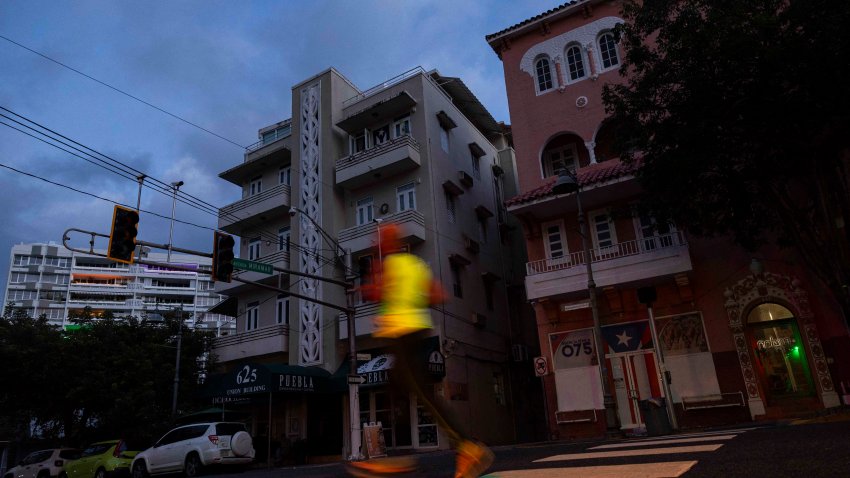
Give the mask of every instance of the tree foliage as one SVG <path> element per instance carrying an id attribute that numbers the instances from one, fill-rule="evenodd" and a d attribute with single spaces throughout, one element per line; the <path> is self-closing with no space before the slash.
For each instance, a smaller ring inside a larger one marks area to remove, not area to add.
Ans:
<path id="1" fill-rule="evenodd" d="M 850 309 L 847 286 L 850 269 L 850 195 L 848 185 L 850 161 L 850 90 L 844 86 L 850 75 L 850 36 L 844 31 L 850 17 L 850 3 L 813 0 L 629 0 L 623 3 L 624 24 L 617 28 L 626 54 L 620 72 L 626 79 L 622 85 L 607 85 L 602 96 L 609 114 L 625 125 L 634 125 L 625 134 L 632 142 L 624 161 L 641 161 L 638 177 L 646 190 L 643 206 L 660 220 L 668 220 L 697 235 L 730 237 L 750 250 L 771 242 L 796 247 L 811 269 L 831 288 L 847 314 Z"/>
<path id="2" fill-rule="evenodd" d="M 94 440 L 120 437 L 149 441 L 170 425 L 178 323 L 174 313 L 165 314 L 165 323 L 152 323 L 131 318 L 116 319 L 108 315 L 94 321 L 86 311 L 74 319 L 81 327 L 71 331 L 64 331 L 52 325 L 44 318 L 34 319 L 8 308 L 0 321 L 0 383 L 1 425 L 14 433 L 18 440 L 26 440 L 31 425 L 35 425 L 44 439 L 60 439 L 65 444 L 81 445 Z M 198 368 L 197 359 L 206 349 L 210 334 L 182 327 L 178 410 L 195 406 Z"/>

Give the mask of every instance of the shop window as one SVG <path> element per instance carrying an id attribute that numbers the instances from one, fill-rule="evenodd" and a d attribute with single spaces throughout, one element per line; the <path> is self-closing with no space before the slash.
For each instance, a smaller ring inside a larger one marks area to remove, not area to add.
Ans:
<path id="1" fill-rule="evenodd" d="M 816 392 L 811 372 L 808 365 L 803 342 L 792 312 L 780 304 L 766 303 L 756 307 L 749 313 L 747 318 L 751 347 L 756 359 L 757 370 L 764 389 L 770 400 L 788 397 L 813 396 Z"/>

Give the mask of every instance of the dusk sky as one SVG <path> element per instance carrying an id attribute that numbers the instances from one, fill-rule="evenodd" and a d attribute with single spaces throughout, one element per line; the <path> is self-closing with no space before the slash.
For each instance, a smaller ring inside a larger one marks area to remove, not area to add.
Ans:
<path id="1" fill-rule="evenodd" d="M 291 117 L 291 86 L 332 66 L 363 90 L 418 66 L 461 78 L 496 119 L 510 124 L 501 63 L 483 37 L 555 7 L 559 3 L 528 0 L 492 1 L 391 0 L 387 1 L 58 1 L 0 0 L 0 81 L 0 107 L 30 119 L 163 182 L 185 181 L 182 190 L 219 208 L 240 198 L 239 188 L 217 177 L 219 173 L 243 161 L 243 146 L 257 142 L 257 129 Z M 4 297 L 12 245 L 24 242 L 61 242 L 63 230 L 72 227 L 108 233 L 114 204 L 7 169 L 12 168 L 117 202 L 136 205 L 138 182 L 126 179 L 0 124 L 0 297 Z M 211 251 L 212 231 L 176 222 L 174 229 L 174 246 Z M 142 213 L 139 239 L 162 244 L 168 241 L 169 220 Z M 172 198 L 147 188 L 142 192 L 141 209 L 170 217 Z M 176 218 L 206 227 L 216 227 L 216 216 L 178 203 Z M 109 88 L 111 86 L 216 134 L 211 134 Z M 93 80 L 29 51 L 24 46 L 110 86 Z M 2 116 L 1 121 L 21 128 Z M 85 239 L 74 243 L 85 247 Z"/>

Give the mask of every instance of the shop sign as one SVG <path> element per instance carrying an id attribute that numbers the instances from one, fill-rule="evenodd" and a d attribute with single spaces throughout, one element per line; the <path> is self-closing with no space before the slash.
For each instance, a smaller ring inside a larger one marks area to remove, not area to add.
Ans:
<path id="1" fill-rule="evenodd" d="M 438 350 L 433 350 L 429 355 L 427 364 L 428 368 L 428 372 L 433 375 L 436 375 L 441 377 L 445 376 L 445 360 L 443 354 Z"/>
<path id="2" fill-rule="evenodd" d="M 379 370 L 370 372 L 362 373 L 361 376 L 364 379 L 363 384 L 366 385 L 374 385 L 388 383 L 389 377 L 388 370 Z"/>
<path id="3" fill-rule="evenodd" d="M 593 365 L 594 353 L 592 329 L 581 329 L 572 331 L 550 334 L 550 344 L 553 361 L 553 369 L 565 369 L 585 367 Z"/>
<path id="4" fill-rule="evenodd" d="M 315 391 L 314 377 L 291 374 L 280 374 L 278 382 L 278 391 L 296 391 L 311 392 Z"/>
<path id="5" fill-rule="evenodd" d="M 649 350 L 654 348 L 648 321 L 641 321 L 603 326 L 602 329 L 602 336 L 610 351 L 614 353 L 618 353 L 631 352 L 643 350 Z"/>
<path id="6" fill-rule="evenodd" d="M 270 392 L 269 385 L 270 379 L 268 370 L 263 366 L 255 364 L 247 364 L 238 367 L 234 373 L 230 375 L 225 392 L 225 397 L 232 397 L 249 394 Z"/>
<path id="7" fill-rule="evenodd" d="M 756 341 L 758 349 L 763 350 L 770 348 L 784 350 L 785 346 L 791 347 L 796 343 L 795 339 L 790 337 L 779 337 L 769 336 L 764 339 Z"/>

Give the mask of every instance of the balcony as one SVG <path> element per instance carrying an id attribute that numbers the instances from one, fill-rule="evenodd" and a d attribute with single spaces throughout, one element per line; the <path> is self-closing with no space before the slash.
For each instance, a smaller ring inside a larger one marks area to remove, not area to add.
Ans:
<path id="1" fill-rule="evenodd" d="M 401 241 L 409 243 L 418 243 L 426 240 L 424 215 L 414 209 L 387 215 L 382 218 L 383 223 L 395 223 L 400 227 Z M 363 251 L 377 245 L 377 223 L 372 222 L 362 225 L 341 230 L 339 234 L 339 244 L 344 249 L 349 249 L 353 252 Z"/>
<path id="2" fill-rule="evenodd" d="M 290 187 L 284 184 L 280 184 L 258 194 L 246 198 L 224 207 L 219 210 L 218 221 L 219 228 L 233 234 L 237 234 L 244 228 L 261 226 L 271 217 L 277 215 L 286 215 L 290 206 Z"/>
<path id="3" fill-rule="evenodd" d="M 234 281 L 229 283 L 219 282 L 215 282 L 215 290 L 206 292 L 220 294 L 231 296 L 236 295 L 242 292 L 253 289 L 252 285 Z M 274 267 L 285 269 L 290 269 L 290 252 L 283 250 L 261 257 L 255 261 L 266 264 L 270 264 Z M 232 276 L 242 279 L 254 282 L 260 282 L 272 280 L 271 285 L 277 285 L 277 275 L 268 275 L 257 272 L 236 270 Z"/>
<path id="4" fill-rule="evenodd" d="M 219 363 L 245 359 L 251 357 L 280 353 L 288 353 L 289 325 L 276 325 L 269 327 L 265 327 L 232 335 L 215 338 L 212 343 L 213 352 Z"/>
<path id="5" fill-rule="evenodd" d="M 692 270 L 687 242 L 682 231 L 670 234 L 657 236 L 619 243 L 610 247 L 591 250 L 593 278 L 598 288 L 635 282 L 656 277 L 668 276 Z M 545 259 L 527 263 L 526 288 L 529 300 L 558 295 L 568 294 L 587 289 L 587 278 L 584 253 L 580 251 L 558 259 Z"/>
<path id="6" fill-rule="evenodd" d="M 405 135 L 386 142 L 380 145 L 343 158 L 338 161 L 336 167 L 336 184 L 351 189 L 359 188 L 370 183 L 379 181 L 381 177 L 385 177 L 393 175 L 419 167 L 421 163 L 419 144 L 409 135 Z"/>
<path id="7" fill-rule="evenodd" d="M 355 337 L 370 336 L 375 329 L 374 320 L 378 313 L 380 304 L 376 302 L 368 302 L 355 306 Z M 348 340 L 348 328 L 347 315 L 343 313 L 338 314 L 339 328 L 339 340 Z M 435 320 L 432 309 L 432 321 Z"/>

